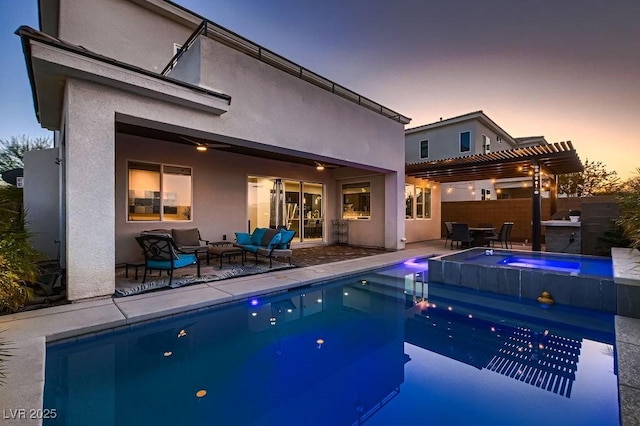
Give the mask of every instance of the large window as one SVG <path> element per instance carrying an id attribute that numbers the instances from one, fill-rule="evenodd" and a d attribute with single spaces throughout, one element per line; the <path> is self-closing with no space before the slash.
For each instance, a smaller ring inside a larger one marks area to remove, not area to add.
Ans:
<path id="1" fill-rule="evenodd" d="M 470 132 L 468 131 L 460 133 L 460 152 L 469 152 L 471 147 L 471 143 Z"/>
<path id="2" fill-rule="evenodd" d="M 371 197 L 370 182 L 362 182 L 358 183 L 342 184 L 342 195 L 343 201 L 342 212 L 343 210 L 342 218 L 346 220 L 353 219 L 370 219 Z"/>
<path id="3" fill-rule="evenodd" d="M 405 184 L 405 201 L 406 211 L 405 215 L 406 219 L 426 219 L 431 218 L 431 190 L 425 187 L 417 186 L 410 184 Z"/>
<path id="4" fill-rule="evenodd" d="M 429 141 L 427 140 L 422 140 L 424 141 L 420 141 L 420 157 L 421 159 L 428 158 L 429 156 Z"/>
<path id="5" fill-rule="evenodd" d="M 128 162 L 128 221 L 190 221 L 192 212 L 192 187 L 191 168 L 139 162 Z"/>

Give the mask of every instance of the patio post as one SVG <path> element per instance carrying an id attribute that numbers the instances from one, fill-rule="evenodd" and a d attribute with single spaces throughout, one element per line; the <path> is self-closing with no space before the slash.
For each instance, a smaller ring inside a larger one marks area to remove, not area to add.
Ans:
<path id="1" fill-rule="evenodd" d="M 540 166 L 538 162 L 534 160 L 533 165 L 533 178 L 532 207 L 532 251 L 541 251 L 541 200 L 540 189 L 541 179 Z"/>

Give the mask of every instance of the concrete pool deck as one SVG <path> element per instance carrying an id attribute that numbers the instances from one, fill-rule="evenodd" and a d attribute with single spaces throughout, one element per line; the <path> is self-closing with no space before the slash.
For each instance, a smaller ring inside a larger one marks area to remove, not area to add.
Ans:
<path id="1" fill-rule="evenodd" d="M 122 298 L 102 298 L 0 317 L 0 336 L 11 342 L 10 346 L 12 355 L 6 362 L 6 383 L 0 387 L 0 407 L 3 423 L 9 425 L 40 425 L 42 420 L 29 418 L 29 410 L 43 408 L 44 374 L 46 343 L 106 331 L 155 319 L 255 296 L 323 282 L 375 268 L 390 266 L 411 258 L 452 252 L 443 246 L 442 239 L 428 242 L 409 244 L 405 250 L 349 260 L 201 284 Z M 640 424 L 640 320 L 626 317 L 616 317 L 616 337 L 621 408 L 623 425 Z M 25 410 L 25 418 L 16 418 L 21 409 Z"/>

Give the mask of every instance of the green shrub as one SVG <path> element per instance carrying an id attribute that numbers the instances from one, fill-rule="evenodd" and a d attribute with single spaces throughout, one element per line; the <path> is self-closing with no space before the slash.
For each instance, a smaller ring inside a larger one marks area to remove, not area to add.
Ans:
<path id="1" fill-rule="evenodd" d="M 625 237 L 631 241 L 630 247 L 635 248 L 640 248 L 640 167 L 637 171 L 638 176 L 633 178 L 626 182 L 624 190 L 618 194 L 618 201 L 620 206 L 621 214 L 618 223 L 622 228 Z"/>
<path id="2" fill-rule="evenodd" d="M 35 282 L 38 276 L 37 262 L 42 259 L 42 255 L 33 248 L 29 241 L 29 234 L 26 229 L 22 204 L 22 190 L 14 187 L 1 187 L 0 192 L 0 313 L 13 313 L 29 302 L 33 296 L 33 291 L 29 284 Z"/>

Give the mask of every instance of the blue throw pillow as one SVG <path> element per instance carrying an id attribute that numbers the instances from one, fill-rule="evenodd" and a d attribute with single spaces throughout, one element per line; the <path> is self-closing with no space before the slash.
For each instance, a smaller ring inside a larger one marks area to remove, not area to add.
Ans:
<path id="1" fill-rule="evenodd" d="M 248 233 L 243 233 L 237 232 L 235 233 L 236 237 L 236 243 L 240 245 L 251 245 L 251 235 Z"/>
<path id="2" fill-rule="evenodd" d="M 267 232 L 267 228 L 256 228 L 251 235 L 251 244 L 253 245 L 260 246 L 265 233 Z"/>
<path id="3" fill-rule="evenodd" d="M 267 244 L 267 249 L 271 249 L 278 245 L 281 241 L 282 237 L 282 234 L 280 233 L 276 233 L 272 238 L 268 245 Z"/>
<path id="4" fill-rule="evenodd" d="M 296 232 L 295 230 L 287 230 L 283 228 L 279 231 L 282 236 L 282 240 L 281 238 L 280 242 L 277 247 L 279 249 L 287 249 L 294 236 Z"/>

